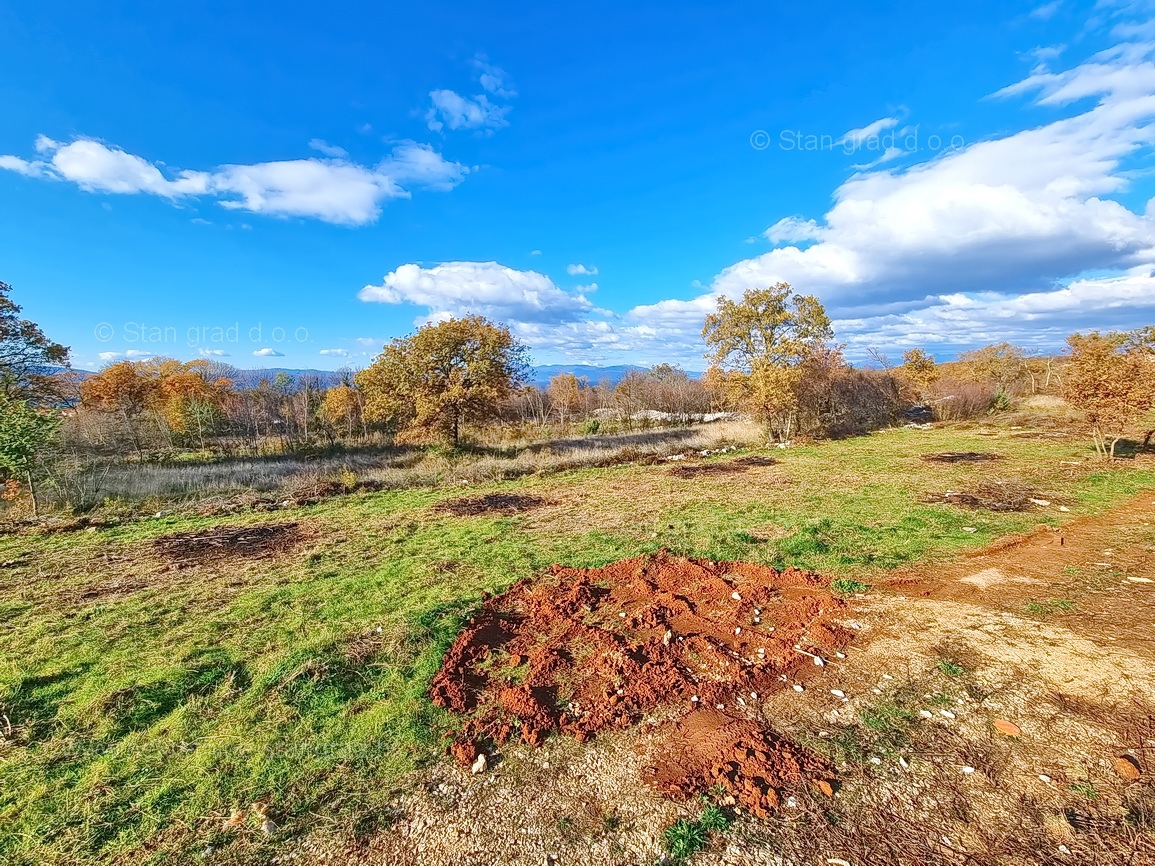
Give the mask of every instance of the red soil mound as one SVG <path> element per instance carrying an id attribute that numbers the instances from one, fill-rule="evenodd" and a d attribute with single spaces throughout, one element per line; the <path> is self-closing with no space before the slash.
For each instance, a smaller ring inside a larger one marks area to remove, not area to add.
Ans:
<path id="1" fill-rule="evenodd" d="M 776 789 L 810 779 L 828 787 L 829 767 L 823 760 L 773 734 L 745 716 L 764 695 L 785 685 L 801 665 L 813 670 L 813 656 L 834 652 L 849 640 L 850 633 L 836 622 L 846 603 L 831 594 L 821 576 L 792 569 L 782 572 L 754 564 L 677 558 L 663 552 L 654 556 L 625 560 L 596 569 L 553 568 L 539 580 L 522 582 L 487 602 L 452 644 L 430 689 L 433 702 L 465 717 L 452 753 L 461 761 L 473 760 L 483 742 L 504 743 L 516 738 L 536 746 L 551 732 L 569 733 L 582 742 L 601 731 L 625 728 L 660 706 L 680 703 L 690 711 L 670 737 L 680 756 L 655 769 L 651 780 L 661 791 L 679 795 L 720 783 L 751 810 L 762 814 L 777 802 Z"/>

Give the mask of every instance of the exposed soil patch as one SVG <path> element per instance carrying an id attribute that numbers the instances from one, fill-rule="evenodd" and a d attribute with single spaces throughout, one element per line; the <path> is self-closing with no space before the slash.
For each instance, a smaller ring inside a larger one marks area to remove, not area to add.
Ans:
<path id="1" fill-rule="evenodd" d="M 747 455 L 731 461 L 737 465 L 749 467 L 764 467 L 777 465 L 778 461 L 771 457 L 760 455 Z"/>
<path id="2" fill-rule="evenodd" d="M 954 464 L 955 463 L 986 462 L 1002 459 L 1000 455 L 987 452 L 940 452 L 942 453 L 926 454 L 920 457 L 925 462 Z"/>
<path id="3" fill-rule="evenodd" d="M 733 474 L 747 471 L 750 467 L 735 460 L 733 461 L 681 465 L 671 468 L 668 473 L 670 476 L 685 479 L 692 479 L 697 477 Z"/>
<path id="4" fill-rule="evenodd" d="M 300 525 L 293 521 L 289 523 L 209 529 L 188 533 L 180 533 L 156 538 L 153 543 L 154 552 L 182 566 L 193 565 L 209 557 L 233 556 L 253 559 L 272 557 L 300 541 L 302 535 Z"/>
<path id="5" fill-rule="evenodd" d="M 1025 512 L 1035 510 L 1044 503 L 1050 504 L 1050 499 L 1044 497 L 1029 484 L 1016 481 L 981 482 L 968 491 L 948 491 L 944 493 L 928 493 L 922 497 L 922 501 L 928 503 L 945 503 L 971 509 L 983 509 L 996 512 Z"/>
<path id="6" fill-rule="evenodd" d="M 435 511 L 456 516 L 475 516 L 485 514 L 511 515 L 524 512 L 548 504 L 546 500 L 540 497 L 530 495 L 503 493 L 492 493 L 483 495 L 446 500 L 433 507 Z"/>
<path id="7" fill-rule="evenodd" d="M 815 658 L 838 651 L 852 636 L 837 620 L 848 611 L 845 602 L 831 594 L 822 576 L 792 569 L 782 572 L 755 564 L 678 558 L 665 553 L 625 560 L 594 570 L 555 566 L 539 580 L 524 581 L 486 603 L 454 642 L 431 686 L 432 701 L 465 717 L 450 752 L 466 764 L 488 745 L 518 739 L 535 747 L 556 731 L 586 741 L 598 733 L 632 726 L 648 712 L 670 705 L 685 707 L 688 713 L 669 734 L 670 746 L 649 779 L 661 792 L 683 795 L 719 784 L 754 814 L 766 814 L 778 803 L 779 790 L 809 779 L 829 790 L 830 765 L 750 719 L 764 697 L 788 684 L 804 669 L 814 671 Z M 674 763 L 667 759 L 673 747 L 683 756 Z"/>

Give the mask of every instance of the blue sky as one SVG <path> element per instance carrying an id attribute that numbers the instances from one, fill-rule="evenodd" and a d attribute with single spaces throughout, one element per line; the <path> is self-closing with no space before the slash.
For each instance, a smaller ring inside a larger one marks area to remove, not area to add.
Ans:
<path id="1" fill-rule="evenodd" d="M 0 278 L 16 287 L 14 298 L 87 368 L 146 354 L 216 358 L 238 366 L 363 367 L 386 340 L 431 319 L 476 311 L 510 324 L 541 363 L 677 363 L 701 369 L 700 322 L 719 296 L 783 279 L 826 302 L 850 358 L 926 345 L 941 356 L 1000 339 L 1054 349 L 1071 329 L 1130 327 L 1155 320 L 1154 29 L 1151 2 L 788 3 L 478 4 L 194 4 L 166 9 L 142 2 L 0 2 L 0 107 Z"/>

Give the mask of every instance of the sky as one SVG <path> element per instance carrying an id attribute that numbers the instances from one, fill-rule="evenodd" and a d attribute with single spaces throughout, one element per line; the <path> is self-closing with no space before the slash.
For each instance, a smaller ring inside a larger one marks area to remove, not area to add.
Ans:
<path id="1" fill-rule="evenodd" d="M 337 368 L 366 366 L 384 343 L 426 322 L 475 313 L 509 325 L 538 363 L 673 364 L 703 369 L 702 321 L 720 298 L 782 281 L 823 301 L 851 360 L 923 346 L 945 361 L 962 350 L 1001 341 L 1056 352 L 1072 330 L 1132 328 L 1155 319 L 1155 0 L 1014 2 L 658 2 L 357 4 L 245 3 L 146 4 L 111 0 L 0 0 L 0 279 L 50 336 L 72 347 L 74 366 L 85 369 L 149 355 L 215 359 L 241 367 Z"/>

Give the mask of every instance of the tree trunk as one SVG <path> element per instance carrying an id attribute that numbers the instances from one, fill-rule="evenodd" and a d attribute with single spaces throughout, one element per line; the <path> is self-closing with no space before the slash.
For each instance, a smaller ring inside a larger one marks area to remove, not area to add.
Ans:
<path id="1" fill-rule="evenodd" d="M 1152 438 L 1155 437 L 1155 430 L 1148 430 L 1144 438 L 1143 442 L 1139 450 L 1141 451 L 1145 451 L 1149 448 Z"/>
<path id="2" fill-rule="evenodd" d="M 26 471 L 27 482 L 28 482 L 34 517 L 39 517 L 38 503 L 35 486 L 31 470 Z"/>

